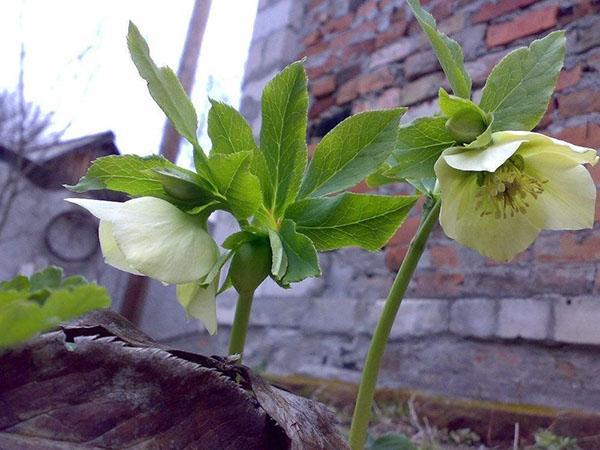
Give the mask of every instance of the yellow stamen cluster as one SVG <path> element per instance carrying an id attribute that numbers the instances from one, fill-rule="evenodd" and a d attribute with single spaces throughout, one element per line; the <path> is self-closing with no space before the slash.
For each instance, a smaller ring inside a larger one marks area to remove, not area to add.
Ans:
<path id="1" fill-rule="evenodd" d="M 537 199 L 544 191 L 543 185 L 547 180 L 542 181 L 524 172 L 524 162 L 522 157 L 515 155 L 494 172 L 482 172 L 478 174 L 477 182 L 480 188 L 477 194 L 476 208 L 481 211 L 480 216 L 493 215 L 495 219 L 513 217 L 519 213 L 525 214 L 529 205 L 528 201 Z"/>

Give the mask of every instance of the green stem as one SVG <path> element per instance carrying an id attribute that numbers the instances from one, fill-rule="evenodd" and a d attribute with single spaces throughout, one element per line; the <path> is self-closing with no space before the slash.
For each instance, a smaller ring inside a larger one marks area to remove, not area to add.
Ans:
<path id="1" fill-rule="evenodd" d="M 254 292 L 252 291 L 249 293 L 239 294 L 234 320 L 231 331 L 229 346 L 229 355 L 239 354 L 240 358 L 239 362 L 241 363 L 241 357 L 243 352 L 247 333 L 251 310 Z"/>
<path id="2" fill-rule="evenodd" d="M 440 201 L 438 200 L 423 219 L 420 226 L 411 243 L 390 291 L 380 318 L 373 335 L 367 355 L 356 402 L 349 437 L 350 446 L 352 450 L 363 450 L 366 439 L 368 427 L 371 416 L 371 410 L 381 361 L 389 335 L 408 285 L 425 248 L 426 243 L 430 233 L 438 219 L 440 208 Z"/>

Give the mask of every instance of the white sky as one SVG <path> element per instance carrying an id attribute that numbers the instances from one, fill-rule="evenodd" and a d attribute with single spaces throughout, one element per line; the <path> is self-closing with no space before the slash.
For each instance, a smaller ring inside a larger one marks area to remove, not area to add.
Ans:
<path id="1" fill-rule="evenodd" d="M 118 148 L 124 153 L 148 154 L 157 152 L 165 119 L 161 110 L 155 105 L 129 57 L 126 45 L 127 24 L 130 19 L 136 24 L 149 43 L 151 54 L 158 65 L 170 65 L 176 72 L 193 4 L 193 0 L 107 0 L 103 1 L 81 0 L 9 0 L 0 3 L 0 59 L 3 63 L 0 73 L 0 89 L 14 90 L 17 82 L 20 45 L 24 41 L 26 50 L 25 69 L 25 95 L 27 100 L 37 103 L 47 112 L 54 112 L 58 129 L 71 122 L 65 138 L 70 138 L 110 130 L 116 134 Z M 213 0 L 203 44 L 192 99 L 201 118 L 206 107 L 207 83 L 209 75 L 219 84 L 210 94 L 217 99 L 224 97 L 235 107 L 239 106 L 241 83 L 258 0 Z M 89 47 L 80 62 L 77 57 Z M 185 163 L 188 159 L 184 154 L 180 162 Z"/>

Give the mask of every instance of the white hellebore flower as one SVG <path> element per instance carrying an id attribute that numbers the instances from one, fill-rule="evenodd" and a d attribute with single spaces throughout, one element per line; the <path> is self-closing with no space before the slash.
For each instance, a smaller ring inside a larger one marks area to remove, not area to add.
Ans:
<path id="1" fill-rule="evenodd" d="M 519 131 L 503 131 L 493 133 L 491 146 L 474 150 L 457 147 L 444 151 L 434 166 L 440 184 L 442 199 L 440 222 L 446 235 L 492 259 L 500 261 L 508 261 L 531 244 L 542 229 L 559 230 L 575 230 L 593 227 L 595 210 L 596 189 L 593 179 L 583 164 L 596 164 L 598 157 L 595 150 L 574 145 L 536 133 Z"/>
<path id="2" fill-rule="evenodd" d="M 66 200 L 85 208 L 100 220 L 99 237 L 102 251 L 106 262 L 114 267 L 131 273 L 145 275 L 168 284 L 180 284 L 196 281 L 208 273 L 218 256 L 218 250 L 215 242 L 194 216 L 185 213 L 166 201 L 152 197 L 140 197 L 122 203 L 87 199 L 72 198 Z"/>

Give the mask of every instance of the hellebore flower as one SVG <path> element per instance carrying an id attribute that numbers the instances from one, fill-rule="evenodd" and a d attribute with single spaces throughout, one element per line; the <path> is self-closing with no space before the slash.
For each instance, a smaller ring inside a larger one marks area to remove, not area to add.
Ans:
<path id="1" fill-rule="evenodd" d="M 574 145 L 536 133 L 519 131 L 503 131 L 493 133 L 491 144 L 484 149 L 467 149 L 458 146 L 444 151 L 434 166 L 441 190 L 442 202 L 440 221 L 445 234 L 464 245 L 475 249 L 484 255 L 498 261 L 508 261 L 531 244 L 542 229 L 559 230 L 573 230 L 591 228 L 594 222 L 596 189 L 593 179 L 583 164 L 596 164 L 598 157 L 595 150 Z"/>
<path id="2" fill-rule="evenodd" d="M 209 272 L 219 254 L 216 244 L 212 238 L 193 215 L 186 214 L 168 202 L 154 197 L 140 197 L 122 203 L 87 199 L 73 198 L 66 200 L 85 208 L 100 220 L 99 237 L 102 252 L 107 264 L 124 271 L 135 274 L 148 276 L 168 284 L 180 284 L 196 282 Z"/>

